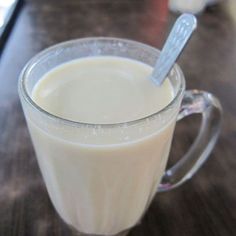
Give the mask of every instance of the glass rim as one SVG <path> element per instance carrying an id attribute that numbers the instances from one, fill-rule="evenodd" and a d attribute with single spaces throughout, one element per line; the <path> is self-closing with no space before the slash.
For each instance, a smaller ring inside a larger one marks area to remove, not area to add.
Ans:
<path id="1" fill-rule="evenodd" d="M 56 44 L 45 49 L 38 53 L 28 61 L 28 62 L 24 67 L 20 75 L 18 86 L 18 91 L 20 96 L 36 111 L 57 122 L 59 122 L 65 125 L 77 127 L 85 126 L 88 127 L 92 126 L 93 127 L 100 126 L 98 127 L 104 128 L 119 127 L 123 125 L 133 125 L 157 116 L 171 108 L 176 103 L 183 93 L 185 89 L 185 80 L 184 75 L 181 69 L 177 63 L 172 69 L 177 75 L 180 81 L 180 85 L 175 95 L 171 101 L 164 107 L 156 112 L 140 118 L 134 120 L 114 123 L 89 123 L 77 121 L 69 120 L 53 114 L 45 110 L 35 103 L 27 91 L 25 83 L 26 79 L 31 71 L 44 56 L 50 52 L 61 47 L 64 47 L 71 44 L 80 43 L 90 41 L 115 41 L 133 44 L 148 50 L 152 50 L 155 54 L 159 54 L 161 52 L 158 49 L 143 43 L 136 41 L 127 39 L 112 37 L 87 37 L 85 38 L 73 39 Z"/>

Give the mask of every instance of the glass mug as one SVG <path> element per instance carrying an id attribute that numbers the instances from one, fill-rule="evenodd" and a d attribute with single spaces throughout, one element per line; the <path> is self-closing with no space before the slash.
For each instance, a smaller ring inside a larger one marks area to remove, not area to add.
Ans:
<path id="1" fill-rule="evenodd" d="M 176 64 L 169 74 L 169 78 L 174 90 L 174 98 L 168 105 L 161 110 L 146 117 L 128 122 L 112 124 L 96 124 L 75 122 L 61 118 L 49 113 L 38 106 L 31 98 L 34 86 L 42 77 L 46 73 L 61 64 L 79 58 L 103 55 L 116 56 L 133 59 L 154 66 L 160 52 L 156 49 L 141 43 L 129 40 L 114 38 L 102 38 L 85 38 L 64 42 L 49 48 L 35 56 L 25 67 L 19 79 L 19 94 L 39 165 L 51 200 L 56 210 L 63 220 L 80 234 L 99 235 L 122 235 L 139 222 L 156 193 L 170 190 L 180 185 L 192 176 L 206 160 L 213 148 L 219 134 L 222 115 L 222 110 L 218 99 L 208 92 L 194 90 L 185 92 L 185 83 L 184 76 L 180 68 Z M 194 113 L 202 113 L 202 121 L 199 133 L 193 144 L 181 160 L 169 170 L 165 171 L 175 125 L 176 121 Z"/>

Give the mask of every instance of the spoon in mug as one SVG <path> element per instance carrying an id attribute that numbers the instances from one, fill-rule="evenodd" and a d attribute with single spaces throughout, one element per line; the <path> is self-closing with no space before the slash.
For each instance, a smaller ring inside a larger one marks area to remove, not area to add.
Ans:
<path id="1" fill-rule="evenodd" d="M 194 15 L 185 13 L 180 16 L 176 21 L 166 41 L 158 59 L 156 63 L 153 71 L 150 77 L 151 79 L 156 85 L 160 86 L 164 81 L 166 79 L 169 72 L 174 65 L 175 62 L 179 56 L 190 38 L 190 37 L 197 26 L 197 21 Z"/>

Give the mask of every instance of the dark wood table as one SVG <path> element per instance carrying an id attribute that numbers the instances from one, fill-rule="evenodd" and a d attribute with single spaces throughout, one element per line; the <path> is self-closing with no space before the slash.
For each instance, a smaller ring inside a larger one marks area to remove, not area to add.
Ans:
<path id="1" fill-rule="evenodd" d="M 44 48 L 59 42 L 70 39 L 91 36 L 109 36 L 122 37 L 137 40 L 157 47 L 161 47 L 168 31 L 176 18 L 174 14 L 168 12 L 167 1 L 161 0 L 117 0 L 27 0 L 24 4 L 11 34 L 6 44 L 0 60 L 0 236 L 67 236 L 74 235 L 70 230 L 60 219 L 56 213 L 50 201 L 37 164 L 17 93 L 17 83 L 20 72 L 25 64 L 31 57 Z M 236 96 L 236 1 L 232 0 L 208 10 L 198 17 L 199 23 L 197 31 L 181 57 L 179 62 L 186 76 L 188 89 L 196 88 L 212 92 L 221 100 L 224 110 L 224 121 L 221 136 L 215 148 L 208 161 L 192 180 L 175 190 L 157 195 L 142 222 L 130 232 L 130 236 L 177 236 L 232 236 L 236 234 Z M 194 119 L 188 118 L 178 124 L 171 153 L 171 163 L 175 162 L 187 149 L 196 134 L 199 121 L 198 117 Z"/>

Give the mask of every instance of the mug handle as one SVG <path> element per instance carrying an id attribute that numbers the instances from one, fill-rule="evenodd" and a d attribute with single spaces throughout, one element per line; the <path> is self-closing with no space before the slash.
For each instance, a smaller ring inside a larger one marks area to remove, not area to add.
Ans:
<path id="1" fill-rule="evenodd" d="M 198 170 L 206 160 L 211 152 L 218 138 L 222 121 L 222 108 L 220 103 L 218 99 L 213 95 L 209 93 L 204 91 L 194 90 L 190 90 L 185 92 L 182 102 L 179 114 L 178 115 L 177 120 L 181 120 L 183 118 L 192 114 L 198 113 L 202 113 L 202 118 L 200 130 L 194 142 L 185 155 L 172 167 L 165 172 L 163 177 L 161 183 L 158 188 L 158 192 L 162 192 L 171 190 L 177 187 L 182 184 L 193 176 Z"/>

